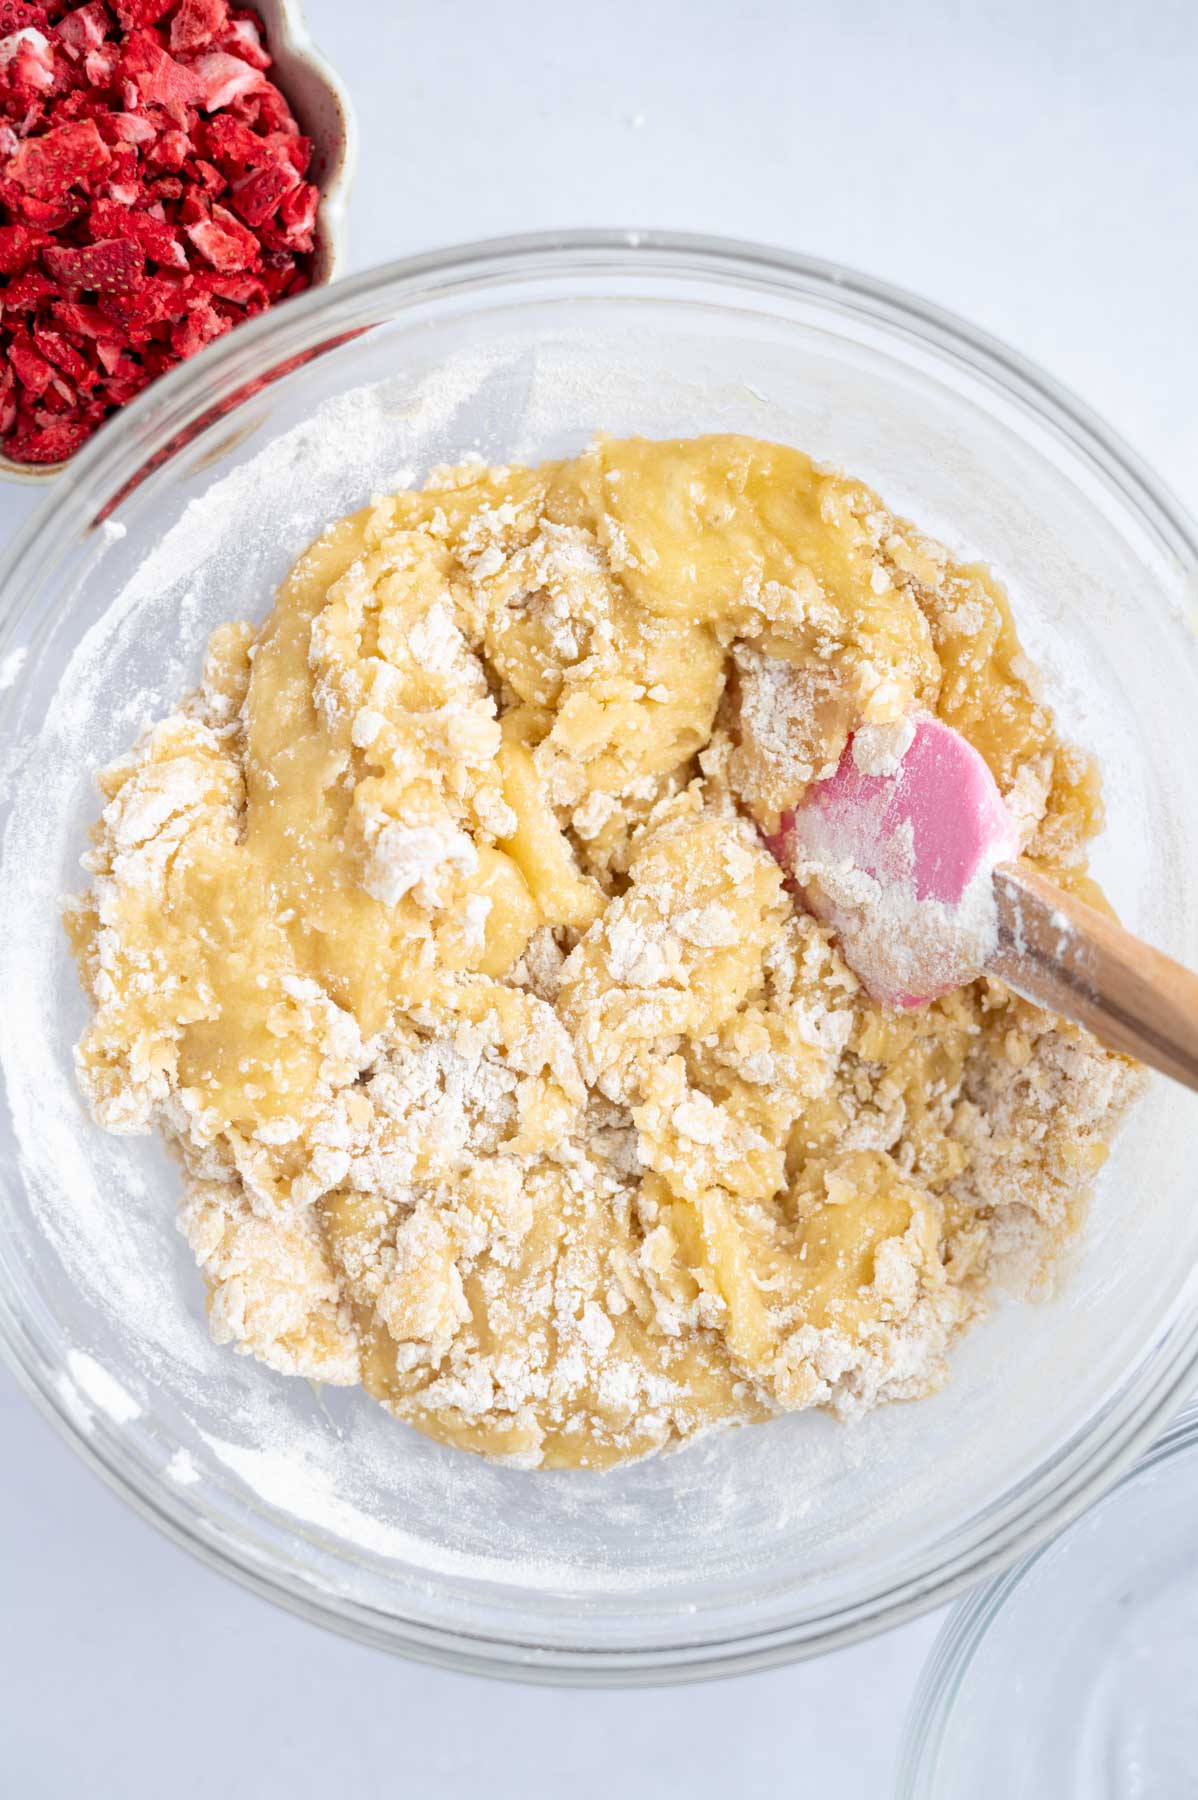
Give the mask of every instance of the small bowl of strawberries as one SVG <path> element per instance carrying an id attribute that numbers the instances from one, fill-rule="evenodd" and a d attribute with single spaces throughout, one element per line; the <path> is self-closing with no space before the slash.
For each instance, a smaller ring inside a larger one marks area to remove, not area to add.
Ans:
<path id="1" fill-rule="evenodd" d="M 341 84 L 311 44 L 294 0 L 260 0 L 251 8 L 214 0 L 0 0 L 0 474 L 25 481 L 53 475 L 107 419 L 153 380 L 244 320 L 332 277 L 338 260 L 354 146 L 351 108 Z"/>

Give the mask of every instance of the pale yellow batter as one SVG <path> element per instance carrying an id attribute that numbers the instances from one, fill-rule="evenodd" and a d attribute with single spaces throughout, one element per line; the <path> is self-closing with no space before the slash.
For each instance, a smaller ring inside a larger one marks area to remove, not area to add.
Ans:
<path id="1" fill-rule="evenodd" d="M 1134 1078 L 1128 1064 L 985 980 L 914 1013 L 890 1014 L 864 995 L 824 930 L 796 906 L 759 834 L 837 761 L 849 731 L 925 707 L 966 733 L 989 762 L 1038 864 L 1077 888 L 1100 812 L 1094 768 L 1056 737 L 996 584 L 889 514 L 871 491 L 777 445 L 717 437 L 667 443 L 602 441 L 576 460 L 533 469 L 462 466 L 332 527 L 299 562 L 263 628 L 231 624 L 212 638 L 201 689 L 100 778 L 107 803 L 95 836 L 92 886 L 68 918 L 96 1014 L 79 1050 L 80 1077 L 99 1121 L 112 1131 L 165 1131 L 187 1168 L 181 1224 L 207 1277 L 213 1334 L 283 1370 L 367 1388 L 401 1417 L 443 1440 L 528 1465 L 604 1467 L 722 1423 L 820 1404 L 844 1413 L 937 1386 L 949 1341 L 1000 1278 L 1043 1287 Z"/>

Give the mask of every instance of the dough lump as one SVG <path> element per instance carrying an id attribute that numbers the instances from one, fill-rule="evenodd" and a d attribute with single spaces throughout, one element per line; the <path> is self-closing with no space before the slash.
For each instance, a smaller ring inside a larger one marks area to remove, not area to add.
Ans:
<path id="1" fill-rule="evenodd" d="M 264 625 L 229 624 L 212 637 L 200 688 L 99 778 L 105 803 L 69 926 L 95 1012 L 77 1053 L 80 1080 L 99 1123 L 113 1132 L 164 1132 L 185 1169 L 181 1225 L 207 1280 L 212 1334 L 283 1372 L 363 1386 L 402 1419 L 446 1442 L 526 1466 L 608 1467 L 725 1424 L 818 1405 L 843 1415 L 937 1387 L 950 1343 L 1000 1280 L 1044 1290 L 1135 1078 L 1130 1065 L 986 979 L 905 1015 L 875 1004 L 786 885 L 764 839 L 861 726 L 892 727 L 916 706 L 944 718 L 977 745 L 1023 825 L 1026 855 L 1064 885 L 1088 891 L 1084 846 L 1101 821 L 1096 770 L 1056 735 L 996 583 L 889 513 L 875 494 L 789 448 L 727 436 L 672 442 L 600 440 L 579 458 L 535 468 L 459 466 L 332 526 L 298 562 Z"/>

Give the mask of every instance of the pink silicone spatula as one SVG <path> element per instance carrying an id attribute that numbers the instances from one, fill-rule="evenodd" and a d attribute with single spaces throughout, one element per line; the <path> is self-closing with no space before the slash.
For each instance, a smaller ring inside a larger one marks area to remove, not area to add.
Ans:
<path id="1" fill-rule="evenodd" d="M 814 785 L 771 843 L 783 866 L 796 874 L 810 908 L 839 932 L 845 957 L 877 998 L 896 1006 L 918 1005 L 985 971 L 1027 998 L 1088 1028 L 1102 1041 L 1198 1091 L 1198 976 L 1138 939 L 1110 919 L 1019 862 L 1017 830 L 985 762 L 964 737 L 936 719 L 920 718 L 901 757 L 883 774 L 860 767 L 851 741 L 832 777 Z M 908 984 L 914 968 L 918 992 Z"/>

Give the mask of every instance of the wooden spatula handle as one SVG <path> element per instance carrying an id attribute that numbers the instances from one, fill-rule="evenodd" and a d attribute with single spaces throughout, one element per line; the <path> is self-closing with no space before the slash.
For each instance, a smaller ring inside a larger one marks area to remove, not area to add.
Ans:
<path id="1" fill-rule="evenodd" d="M 1025 997 L 1088 1028 L 1109 1047 L 1133 1057 L 1198 1091 L 1198 975 L 1145 944 L 1111 919 L 1065 892 L 1024 865 L 1009 863 L 995 869 L 994 883 L 999 915 L 999 945 L 987 969 Z"/>

